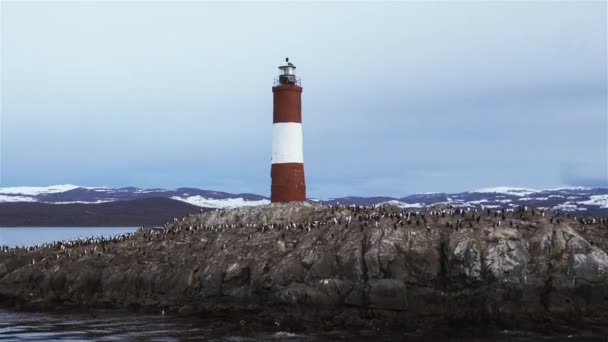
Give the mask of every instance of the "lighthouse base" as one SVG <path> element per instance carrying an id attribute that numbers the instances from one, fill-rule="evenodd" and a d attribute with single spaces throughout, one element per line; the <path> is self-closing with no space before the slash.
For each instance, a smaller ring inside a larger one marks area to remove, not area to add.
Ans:
<path id="1" fill-rule="evenodd" d="M 279 164 L 272 164 L 271 171 L 271 177 L 272 181 L 271 188 L 271 202 L 275 203 L 302 202 L 306 200 L 306 190 L 304 172 L 304 163 L 281 163 Z"/>

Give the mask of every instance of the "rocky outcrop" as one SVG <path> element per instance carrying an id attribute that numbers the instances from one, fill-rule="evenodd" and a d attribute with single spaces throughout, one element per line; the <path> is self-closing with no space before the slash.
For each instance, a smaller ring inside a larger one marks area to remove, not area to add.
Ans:
<path id="1" fill-rule="evenodd" d="M 447 208 L 430 209 L 415 217 L 398 208 L 368 209 L 338 208 L 304 203 L 222 210 L 188 216 L 165 231 L 140 231 L 131 238 L 117 243 L 93 244 L 65 249 L 47 248 L 31 252 L 0 253 L 0 302 L 21 307 L 91 306 L 128 308 L 188 315 L 227 315 L 239 320 L 317 329 L 339 326 L 394 326 L 406 329 L 415 329 L 458 325 L 479 326 L 498 325 L 514 328 L 608 325 L 608 227 L 604 221 L 582 223 L 571 218 L 555 218 L 553 213 L 541 216 L 540 212 L 506 213 L 504 217 L 484 212 L 458 214 Z"/>

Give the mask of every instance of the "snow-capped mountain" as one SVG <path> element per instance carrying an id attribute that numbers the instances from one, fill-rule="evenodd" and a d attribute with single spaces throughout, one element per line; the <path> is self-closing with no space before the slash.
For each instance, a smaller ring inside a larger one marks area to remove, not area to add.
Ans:
<path id="1" fill-rule="evenodd" d="M 580 187 L 537 190 L 536 189 L 509 187 L 497 187 L 459 193 L 435 193 L 415 194 L 399 198 L 389 197 L 346 197 L 323 200 L 310 199 L 315 202 L 367 205 L 377 205 L 381 204 L 394 205 L 406 208 L 418 208 L 438 204 L 450 205 L 456 207 L 505 208 L 523 206 L 540 207 L 557 210 L 576 212 L 583 214 L 608 214 L 608 188 L 584 188 Z M 99 187 L 87 187 L 72 185 L 58 185 L 45 187 L 10 187 L 0 188 L 0 202 L 31 202 L 57 204 L 79 203 L 90 204 L 149 198 L 164 198 L 184 202 L 205 208 L 232 208 L 270 203 L 268 197 L 247 193 L 233 194 L 224 192 L 189 188 L 181 188 L 172 190 L 160 189 L 143 189 L 132 187 L 117 188 Z"/>
<path id="2" fill-rule="evenodd" d="M 116 188 L 100 187 L 87 187 L 71 185 L 56 185 L 45 187 L 10 187 L 0 188 L 0 202 L 33 202 L 57 204 L 85 203 L 92 204 L 148 198 L 167 198 L 180 201 L 207 208 L 231 208 L 245 206 L 265 204 L 270 202 L 266 197 L 258 195 L 245 193 L 241 194 L 232 194 L 224 192 L 197 189 L 193 188 L 181 188 L 172 190 L 160 189 L 141 189 L 133 187 Z"/>
<path id="3" fill-rule="evenodd" d="M 457 207 L 500 208 L 510 208 L 524 206 L 543 208 L 556 210 L 578 212 L 582 214 L 608 214 L 608 189 L 596 188 L 567 188 L 536 190 L 538 189 L 498 187 L 460 193 L 449 194 L 413 195 L 398 199 L 396 205 L 407 207 L 417 207 L 440 203 Z"/>

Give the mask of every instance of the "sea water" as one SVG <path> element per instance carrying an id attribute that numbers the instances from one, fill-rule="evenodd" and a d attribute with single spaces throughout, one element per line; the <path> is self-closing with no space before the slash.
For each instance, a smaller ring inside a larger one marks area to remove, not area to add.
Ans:
<path id="1" fill-rule="evenodd" d="M 362 331 L 358 332 L 338 330 L 330 332 L 301 334 L 283 331 L 228 331 L 221 320 L 206 318 L 197 319 L 158 315 L 137 314 L 118 311 L 93 311 L 86 313 L 24 312 L 9 310 L 0 308 L 0 341 L 172 341 L 229 341 L 233 342 L 248 341 L 337 341 L 360 342 L 383 341 L 435 341 L 488 342 L 493 341 L 516 342 L 544 341 L 551 342 L 560 342 L 607 341 L 607 336 L 580 334 L 551 336 L 519 331 L 500 331 L 484 336 L 462 337 L 445 336 L 432 338 L 391 331 Z"/>

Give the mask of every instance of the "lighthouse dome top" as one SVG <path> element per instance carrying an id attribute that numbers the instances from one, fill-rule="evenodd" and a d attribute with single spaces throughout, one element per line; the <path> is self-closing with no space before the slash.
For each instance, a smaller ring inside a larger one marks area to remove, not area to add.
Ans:
<path id="1" fill-rule="evenodd" d="M 285 58 L 286 65 L 284 65 L 277 67 L 282 71 L 276 79 L 275 77 L 274 86 L 285 85 L 292 85 L 301 86 L 301 82 L 299 78 L 295 74 L 296 66 L 290 62 L 289 63 L 289 58 Z"/>
<path id="2" fill-rule="evenodd" d="M 279 65 L 279 69 L 282 71 L 282 75 L 295 75 L 295 72 L 296 66 L 290 62 L 289 63 L 289 58 L 287 58 L 284 60 L 288 63 L 286 65 L 280 66 Z"/>

